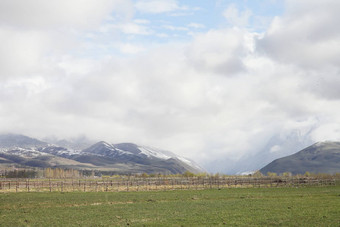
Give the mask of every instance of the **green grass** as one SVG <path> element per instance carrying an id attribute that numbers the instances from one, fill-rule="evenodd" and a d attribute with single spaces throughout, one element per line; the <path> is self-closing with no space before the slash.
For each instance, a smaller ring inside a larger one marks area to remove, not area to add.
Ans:
<path id="1" fill-rule="evenodd" d="M 254 188 L 250 189 L 240 188 L 218 190 L 184 191 L 123 192 L 77 192 L 59 193 L 55 192 L 49 193 L 6 193 L 0 194 L 0 226 L 129 226 L 210 226 L 220 225 L 235 226 L 340 226 L 340 186 L 331 186 L 329 187 L 277 188 Z"/>

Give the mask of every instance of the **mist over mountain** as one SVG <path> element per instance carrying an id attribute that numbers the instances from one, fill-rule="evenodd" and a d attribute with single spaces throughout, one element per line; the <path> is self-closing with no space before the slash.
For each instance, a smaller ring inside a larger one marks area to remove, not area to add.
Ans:
<path id="1" fill-rule="evenodd" d="M 47 143 L 39 140 L 28 137 L 23 135 L 9 134 L 0 134 L 0 148 L 10 148 L 19 147 L 23 148 L 30 147 L 36 147 L 43 146 L 47 145 Z"/>
<path id="2" fill-rule="evenodd" d="M 231 174 L 240 174 L 253 172 L 262 168 L 274 160 L 285 156 L 293 154 L 308 146 L 313 143 L 311 140 L 309 135 L 310 131 L 304 132 L 303 134 L 300 130 L 296 130 L 286 135 L 281 135 L 279 134 L 272 136 L 264 146 L 253 152 L 244 156 L 237 160 L 233 160 L 232 157 L 228 158 L 220 159 L 216 160 L 211 163 L 206 164 L 206 168 L 213 172 L 217 172 Z"/>
<path id="3" fill-rule="evenodd" d="M 72 138 L 66 139 L 59 139 L 55 137 L 51 136 L 50 137 L 46 137 L 42 139 L 44 141 L 50 144 L 53 144 L 58 146 L 65 147 L 69 149 L 78 150 L 82 150 L 89 147 L 90 146 L 96 142 L 87 138 L 86 136 L 80 136 Z"/>

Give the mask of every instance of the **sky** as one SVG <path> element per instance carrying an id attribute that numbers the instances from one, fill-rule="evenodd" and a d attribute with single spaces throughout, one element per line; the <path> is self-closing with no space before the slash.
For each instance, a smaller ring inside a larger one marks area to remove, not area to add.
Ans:
<path id="1" fill-rule="evenodd" d="M 112 143 L 129 142 L 161 148 L 192 159 L 211 172 L 228 172 L 227 165 L 259 154 L 274 153 L 278 156 L 289 153 L 283 144 L 295 134 L 294 147 L 305 141 L 309 143 L 327 140 L 340 140 L 340 2 L 336 0 L 194 0 L 61 0 L 57 1 L 33 0 L 0 0 L 0 133 L 17 133 L 39 138 L 54 136 L 58 138 L 73 138 L 84 136 L 93 140 L 104 140 Z"/>

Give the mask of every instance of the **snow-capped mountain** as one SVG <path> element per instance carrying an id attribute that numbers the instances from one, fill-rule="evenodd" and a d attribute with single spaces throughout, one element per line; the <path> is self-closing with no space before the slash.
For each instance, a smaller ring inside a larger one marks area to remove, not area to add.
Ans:
<path id="1" fill-rule="evenodd" d="M 171 152 L 145 146 L 141 146 L 131 143 L 110 144 L 106 142 L 102 141 L 97 143 L 86 149 L 82 150 L 78 157 L 74 155 L 73 159 L 79 161 L 84 161 L 85 158 L 89 163 L 96 164 L 100 159 L 105 158 L 104 163 L 113 164 L 120 164 L 124 163 L 130 165 L 128 164 L 139 165 L 144 165 L 148 167 L 146 172 L 150 172 L 150 167 L 153 167 L 157 169 L 164 168 L 173 173 L 181 173 L 186 171 L 197 172 L 204 172 L 204 170 L 192 161 L 174 154 Z"/>
<path id="2" fill-rule="evenodd" d="M 133 156 L 137 156 L 141 158 L 156 159 L 167 160 L 172 158 L 180 160 L 189 165 L 197 165 L 192 161 L 183 157 L 177 155 L 171 152 L 163 150 L 156 148 L 145 146 L 141 146 L 131 143 L 110 144 L 104 141 L 101 141 L 80 152 L 83 154 L 94 154 L 104 156 L 112 157 Z"/>
<path id="3" fill-rule="evenodd" d="M 182 173 L 186 171 L 195 172 L 205 172 L 196 163 L 183 157 L 178 156 L 171 152 L 145 146 L 141 146 L 131 143 L 112 144 L 102 141 L 82 150 L 77 150 L 48 143 L 22 135 L 6 134 L 8 135 L 0 135 L 0 165 L 7 166 L 53 167 L 76 168 L 86 168 L 110 171 L 121 173 Z"/>

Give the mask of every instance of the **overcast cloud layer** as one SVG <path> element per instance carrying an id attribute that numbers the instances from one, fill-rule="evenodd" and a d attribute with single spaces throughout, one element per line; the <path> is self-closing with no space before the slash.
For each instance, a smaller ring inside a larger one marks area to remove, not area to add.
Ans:
<path id="1" fill-rule="evenodd" d="M 211 172 L 233 172 L 228 166 L 259 154 L 274 153 L 278 156 L 294 152 L 292 147 L 323 140 L 340 140 L 340 15 L 340 3 L 336 0 L 265 1 L 269 11 L 280 5 L 282 12 L 270 13 L 256 9 L 246 1 L 211 1 L 211 6 L 205 6 L 205 1 L 195 1 L 196 5 L 174 0 L 143 0 L 139 1 L 121 0 L 70 0 L 54 1 L 32 0 L 1 0 L 0 8 L 0 133 L 19 133 L 39 138 L 54 135 L 60 138 L 68 138 L 84 135 L 95 140 L 105 140 L 112 143 L 133 142 L 162 148 L 193 159 Z M 287 152 L 287 139 L 293 144 Z M 203 20 L 199 15 L 208 15 Z"/>

